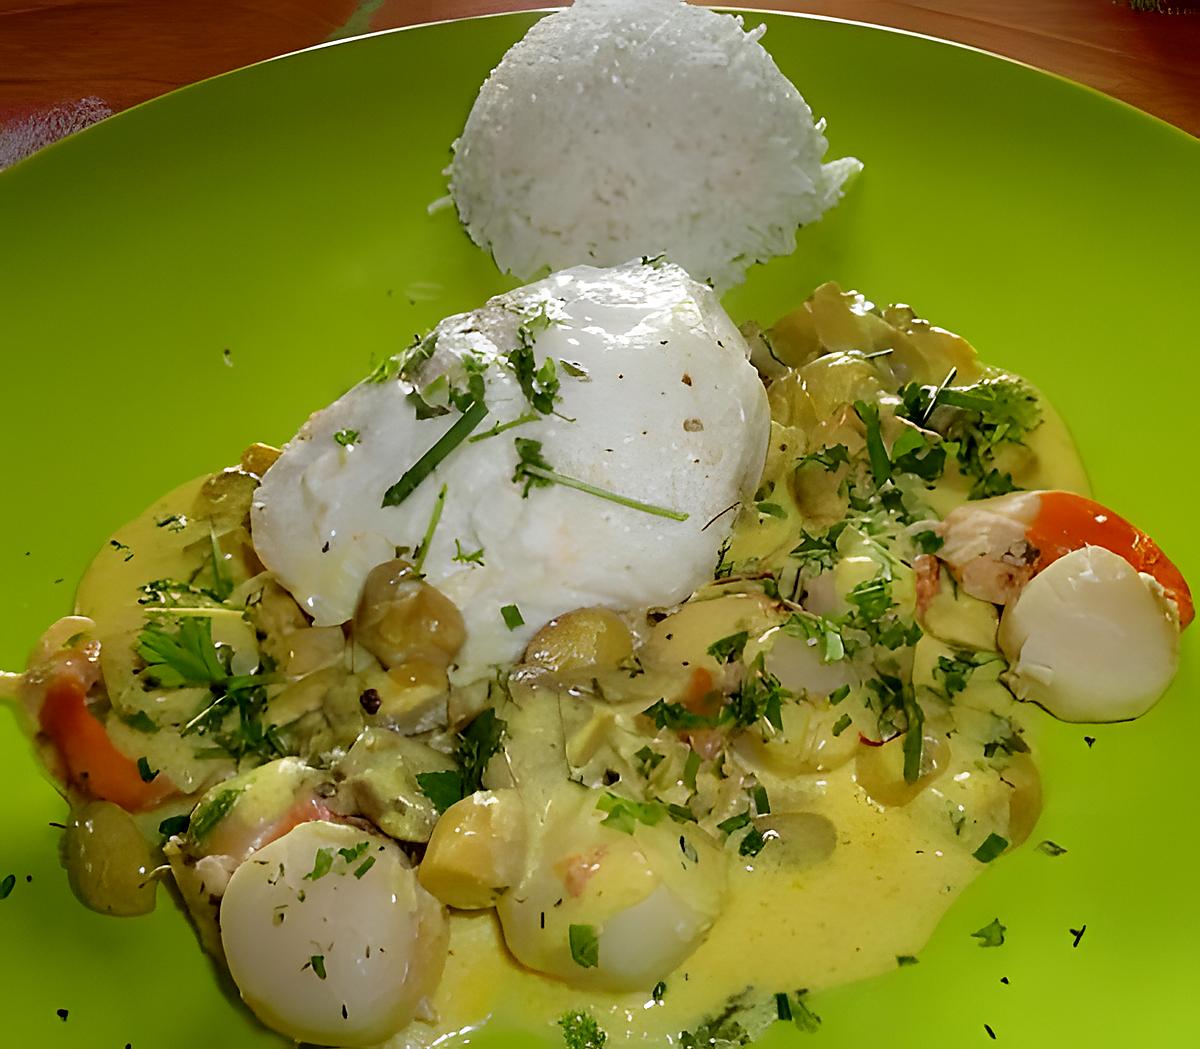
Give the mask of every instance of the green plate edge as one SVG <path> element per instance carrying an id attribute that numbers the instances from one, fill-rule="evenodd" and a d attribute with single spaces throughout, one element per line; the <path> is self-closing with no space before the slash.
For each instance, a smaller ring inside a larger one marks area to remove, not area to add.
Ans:
<path id="1" fill-rule="evenodd" d="M 252 439 L 279 440 L 417 330 L 511 285 L 457 228 L 452 210 L 425 212 L 445 191 L 441 170 L 482 77 L 537 16 L 509 15 L 396 31 L 297 53 L 172 93 L 61 142 L 0 175 L 0 350 L 4 364 L 3 510 L 0 514 L 0 666 L 17 669 L 42 626 L 69 609 L 71 586 L 110 531 L 177 482 L 232 459 Z M 1152 532 L 1192 580 L 1200 579 L 1192 516 L 1193 403 L 1200 370 L 1193 348 L 1200 143 L 1187 134 L 1088 89 L 1004 59 L 923 37 L 827 19 L 765 14 L 767 48 L 829 126 L 832 156 L 854 153 L 868 166 L 843 203 L 820 224 L 801 231 L 795 255 L 757 268 L 725 301 L 736 319 L 773 319 L 825 278 L 859 288 L 877 301 L 902 300 L 973 341 L 987 359 L 1024 372 L 1053 398 L 1076 432 L 1099 497 Z M 1047 809 L 1036 833 L 1070 849 L 1055 860 L 1027 847 L 999 863 L 952 908 L 916 967 L 814 997 L 824 1046 L 956 1047 L 1000 1041 L 1025 1046 L 1188 1045 L 1200 913 L 1190 905 L 1197 859 L 1190 746 L 1200 733 L 1196 631 L 1183 642 L 1183 669 L 1169 696 L 1138 723 L 1094 729 L 1040 720 Z M 283 1045 L 230 1004 L 165 895 L 155 916 L 123 923 L 87 913 L 70 896 L 53 852 L 62 803 L 38 772 L 11 716 L 0 716 L 0 757 L 9 773 L 0 800 L 0 873 L 19 878 L 0 910 L 6 1041 L 40 1047 Z M 997 916 L 1010 928 L 1004 947 L 981 950 L 968 934 Z M 800 1047 L 811 1037 L 778 1027 L 761 1044 Z M 528 1036 L 481 1036 L 478 1046 L 529 1046 Z M 1088 925 L 1077 948 L 1069 931 Z"/>

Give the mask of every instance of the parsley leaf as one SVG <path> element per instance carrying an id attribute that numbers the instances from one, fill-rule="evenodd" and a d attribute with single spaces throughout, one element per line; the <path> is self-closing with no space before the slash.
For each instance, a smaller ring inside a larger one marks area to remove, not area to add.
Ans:
<path id="1" fill-rule="evenodd" d="M 1060 845 L 1050 840 L 1043 840 L 1035 846 L 1037 850 L 1051 857 L 1056 857 L 1065 854 L 1068 850 Z"/>
<path id="2" fill-rule="evenodd" d="M 499 751 L 507 726 L 504 720 L 498 717 L 493 708 L 486 708 L 460 734 L 456 757 L 460 769 L 417 774 L 416 779 L 422 791 L 442 813 L 457 801 L 481 789 L 483 773 L 492 756 Z"/>
<path id="3" fill-rule="evenodd" d="M 916 548 L 920 553 L 933 554 L 944 545 L 944 538 L 934 531 L 926 529 L 912 534 L 911 538 Z"/>
<path id="4" fill-rule="evenodd" d="M 501 616 L 506 626 L 510 631 L 514 630 L 523 625 L 525 622 L 518 606 L 514 604 L 502 606 L 500 610 Z"/>
<path id="5" fill-rule="evenodd" d="M 666 814 L 666 809 L 662 804 L 655 802 L 638 802 L 607 792 L 598 800 L 596 808 L 608 815 L 600 823 L 617 831 L 632 835 L 638 822 L 651 826 L 658 824 Z"/>
<path id="6" fill-rule="evenodd" d="M 344 447 L 351 446 L 359 442 L 360 436 L 360 431 L 352 429 L 341 429 L 333 435 L 336 443 Z"/>
<path id="7" fill-rule="evenodd" d="M 328 874 L 332 867 L 333 861 L 333 850 L 329 848 L 321 848 L 316 851 L 312 870 L 304 876 L 304 880 L 316 881 Z"/>
<path id="8" fill-rule="evenodd" d="M 432 802 L 439 814 L 444 812 L 465 796 L 461 771 L 457 770 L 440 771 L 417 773 L 415 778 L 421 791 Z"/>
<path id="9" fill-rule="evenodd" d="M 571 924 L 568 930 L 568 936 L 571 955 L 576 964 L 584 968 L 597 967 L 599 959 L 599 949 L 598 936 L 594 926 L 582 924 Z"/>
<path id="10" fill-rule="evenodd" d="M 749 632 L 743 630 L 713 642 L 707 649 L 707 654 L 713 657 L 718 663 L 727 664 L 735 662 L 741 658 L 746 644 L 749 639 Z"/>
<path id="11" fill-rule="evenodd" d="M 804 455 L 796 459 L 794 468 L 797 469 L 812 462 L 827 471 L 835 470 L 841 465 L 849 463 L 849 454 L 846 445 L 839 444 L 837 445 L 823 447 L 816 452 Z"/>
<path id="12" fill-rule="evenodd" d="M 664 699 L 660 699 L 641 713 L 650 718 L 658 728 L 665 728 L 677 731 L 709 727 L 714 727 L 717 723 L 717 719 L 694 713 L 678 703 L 669 703 Z"/>
<path id="13" fill-rule="evenodd" d="M 549 326 L 551 321 L 544 309 L 520 325 L 517 330 L 518 346 L 507 354 L 506 358 L 527 400 L 534 409 L 545 416 L 554 412 L 554 403 L 558 396 L 560 385 L 553 358 L 547 357 L 538 367 L 533 349 L 537 333 Z"/>
<path id="14" fill-rule="evenodd" d="M 997 947 L 1004 944 L 1006 928 L 997 918 L 987 925 L 970 935 L 978 939 L 980 947 Z"/>
<path id="15" fill-rule="evenodd" d="M 203 616 L 183 618 L 175 635 L 155 626 L 145 626 L 138 637 L 137 652 L 147 665 L 146 676 L 163 687 L 170 688 L 186 685 L 210 685 L 224 680 L 228 673 L 219 658 L 213 641 L 211 620 Z"/>

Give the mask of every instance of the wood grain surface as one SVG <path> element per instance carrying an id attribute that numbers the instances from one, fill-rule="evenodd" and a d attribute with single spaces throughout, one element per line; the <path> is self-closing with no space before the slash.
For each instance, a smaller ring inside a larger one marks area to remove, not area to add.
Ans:
<path id="1" fill-rule="evenodd" d="M 479 14 L 548 6 L 531 0 L 83 0 L 0 0 L 0 167 L 82 124 L 197 80 L 315 43 L 368 31 Z M 809 12 L 900 28 L 975 46 L 1078 80 L 1200 136 L 1200 0 L 1180 0 L 1179 4 L 1141 0 L 853 0 L 808 3 L 801 0 L 747 0 L 755 8 Z"/>

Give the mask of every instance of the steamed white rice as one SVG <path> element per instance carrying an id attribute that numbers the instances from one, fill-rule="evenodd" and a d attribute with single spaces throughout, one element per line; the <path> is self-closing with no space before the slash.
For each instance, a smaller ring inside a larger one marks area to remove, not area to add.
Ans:
<path id="1" fill-rule="evenodd" d="M 540 20 L 506 55 L 482 87 L 455 150 L 450 189 L 463 224 L 476 243 L 492 252 L 499 267 L 527 281 L 541 272 L 586 263 L 605 266 L 660 252 L 721 290 L 741 281 L 751 263 L 794 251 L 796 227 L 818 220 L 840 198 L 845 181 L 863 166 L 851 157 L 822 164 L 827 148 L 824 127 L 759 42 L 764 27 L 746 32 L 739 19 L 673 0 L 576 0 L 573 7 Z"/>

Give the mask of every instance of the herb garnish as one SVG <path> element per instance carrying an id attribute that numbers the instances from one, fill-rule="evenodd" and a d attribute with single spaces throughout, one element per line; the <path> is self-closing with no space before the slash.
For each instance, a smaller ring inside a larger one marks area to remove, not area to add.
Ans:
<path id="1" fill-rule="evenodd" d="M 646 513 L 678 521 L 688 520 L 688 514 L 636 500 L 554 471 L 542 454 L 542 442 L 516 437 L 514 441 L 518 455 L 518 464 L 511 480 L 523 486 L 522 493 L 526 498 L 531 487 L 540 487 L 555 484 L 575 489 L 600 498 Z"/>
<path id="2" fill-rule="evenodd" d="M 972 937 L 978 939 L 980 947 L 997 947 L 1004 944 L 1006 928 L 997 918 L 987 925 L 971 934 Z"/>
<path id="3" fill-rule="evenodd" d="M 0 900 L 6 899 L 11 893 L 16 883 L 16 874 L 10 873 L 0 880 Z"/>
<path id="4" fill-rule="evenodd" d="M 599 945 L 597 932 L 593 925 L 573 924 L 568 927 L 568 936 L 571 955 L 576 964 L 584 968 L 597 967 L 599 959 Z"/>
<path id="5" fill-rule="evenodd" d="M 475 443 L 502 433 L 510 429 L 536 421 L 539 417 L 537 413 L 525 413 L 507 422 L 497 424 L 482 433 L 473 435 L 468 439 L 468 443 Z"/>
<path id="6" fill-rule="evenodd" d="M 359 430 L 349 429 L 341 429 L 333 434 L 335 442 L 341 446 L 346 447 L 351 446 L 359 442 L 360 434 Z"/>
<path id="7" fill-rule="evenodd" d="M 319 848 L 315 853 L 313 869 L 303 877 L 306 880 L 316 881 L 328 874 L 332 867 L 333 861 L 333 848 Z"/>
<path id="8" fill-rule="evenodd" d="M 307 967 L 311 967 L 312 971 L 322 980 L 326 979 L 325 959 L 323 955 L 315 955 L 311 956 Z"/>
<path id="9" fill-rule="evenodd" d="M 562 1029 L 565 1049 L 603 1049 L 607 1038 L 606 1033 L 592 1016 L 581 1011 L 565 1013 L 557 1022 Z"/>
<path id="10" fill-rule="evenodd" d="M 972 855 L 981 863 L 989 863 L 1003 853 L 1007 848 L 1009 844 L 1008 840 L 992 831 Z"/>
<path id="11" fill-rule="evenodd" d="M 729 664 L 741 659 L 745 646 L 749 639 L 749 632 L 744 630 L 712 642 L 707 649 L 707 654 L 713 657 L 718 663 Z"/>
<path id="12" fill-rule="evenodd" d="M 1043 840 L 1035 846 L 1037 850 L 1051 857 L 1056 857 L 1065 854 L 1068 850 L 1060 845 L 1050 840 Z"/>
<path id="13" fill-rule="evenodd" d="M 142 756 L 137 759 L 136 764 L 140 779 L 144 782 L 148 783 L 153 781 L 159 774 L 159 770 L 152 770 L 146 757 Z"/>
<path id="14" fill-rule="evenodd" d="M 635 832 L 637 822 L 652 826 L 660 823 L 666 814 L 666 808 L 659 802 L 638 802 L 607 792 L 597 801 L 596 809 L 607 814 L 606 818 L 600 823 L 617 831 L 631 835 Z"/>
<path id="15" fill-rule="evenodd" d="M 500 612 L 503 620 L 506 626 L 510 631 L 514 630 L 523 625 L 525 622 L 518 606 L 514 604 L 510 604 L 501 607 Z"/>
<path id="16" fill-rule="evenodd" d="M 229 814 L 241 794 L 241 790 L 231 788 L 220 792 L 208 802 L 198 807 L 192 815 L 188 829 L 192 840 L 199 843 Z"/>
<path id="17" fill-rule="evenodd" d="M 460 540 L 455 539 L 455 549 L 456 551 L 451 560 L 457 563 L 477 565 L 483 568 L 484 564 L 483 558 L 484 550 L 482 547 L 474 551 L 468 552 L 462 546 Z"/>
<path id="18" fill-rule="evenodd" d="M 492 708 L 486 708 L 460 734 L 456 757 L 459 769 L 417 774 L 416 779 L 420 788 L 441 813 L 451 805 L 481 788 L 483 774 L 489 760 L 500 748 L 507 725 Z"/>
<path id="19" fill-rule="evenodd" d="M 481 401 L 472 403 L 446 432 L 388 489 L 382 499 L 381 507 L 396 506 L 403 502 L 472 431 L 481 423 L 488 411 L 486 404 Z"/>
<path id="20" fill-rule="evenodd" d="M 414 562 L 414 567 L 417 573 L 421 573 L 435 532 L 443 511 L 448 489 L 447 485 L 443 484 L 435 500 L 429 521 L 421 543 L 417 547 Z"/>

